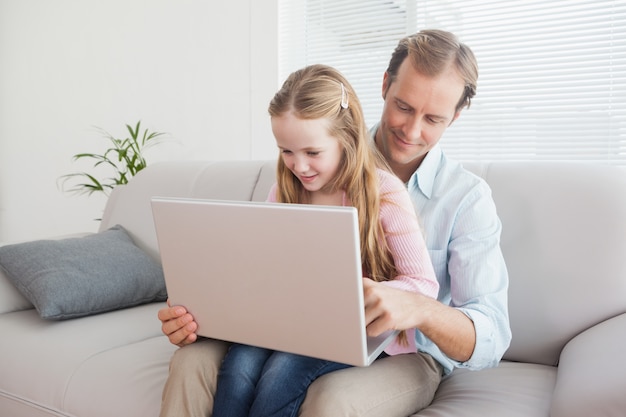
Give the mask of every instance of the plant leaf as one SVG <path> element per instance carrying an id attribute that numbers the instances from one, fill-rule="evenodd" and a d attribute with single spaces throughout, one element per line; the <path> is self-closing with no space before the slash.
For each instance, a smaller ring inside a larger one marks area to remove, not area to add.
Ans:
<path id="1" fill-rule="evenodd" d="M 85 172 L 70 173 L 59 177 L 64 187 L 69 180 L 76 178 L 81 178 L 86 182 L 80 182 L 65 190 L 79 194 L 91 194 L 95 192 L 102 192 L 106 194 L 117 185 L 128 183 L 129 179 L 138 172 L 147 167 L 147 163 L 142 153 L 145 148 L 159 143 L 164 132 L 151 132 L 145 128 L 140 138 L 141 123 L 140 119 L 134 127 L 129 124 L 125 125 L 131 137 L 121 139 L 115 137 L 104 129 L 96 127 L 100 134 L 112 145 L 101 154 L 91 153 L 79 153 L 71 157 L 74 161 L 85 158 L 94 160 L 94 168 L 102 166 L 110 168 L 114 175 L 103 180 L 99 180 L 92 174 Z"/>

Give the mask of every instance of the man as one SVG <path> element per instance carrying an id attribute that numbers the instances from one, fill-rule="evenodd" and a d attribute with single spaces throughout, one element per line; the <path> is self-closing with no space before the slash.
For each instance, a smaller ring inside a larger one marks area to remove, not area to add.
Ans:
<path id="1" fill-rule="evenodd" d="M 373 130 L 374 143 L 388 161 L 395 174 L 407 184 L 416 210 L 423 223 L 426 240 L 440 286 L 438 301 L 417 294 L 396 290 L 364 279 L 367 334 L 376 335 L 388 329 L 416 329 L 416 343 L 420 352 L 383 358 L 366 368 L 350 368 L 324 375 L 313 383 L 300 410 L 300 416 L 358 416 L 362 415 L 407 416 L 425 407 L 431 402 L 440 380 L 457 367 L 477 370 L 497 365 L 509 344 L 511 336 L 508 320 L 507 303 L 508 276 L 499 244 L 501 226 L 488 186 L 484 182 L 444 156 L 438 144 L 444 132 L 469 104 L 475 93 L 478 71 L 473 52 L 448 32 L 431 30 L 420 32 L 401 40 L 393 54 L 383 79 L 382 92 L 384 107 L 380 122 Z M 164 332 L 174 344 L 186 347 L 178 350 L 172 359 L 169 378 L 164 391 L 162 416 L 177 415 L 210 415 L 219 362 L 228 346 L 222 342 L 207 339 L 196 343 L 196 324 L 183 308 L 175 307 L 159 311 Z"/>

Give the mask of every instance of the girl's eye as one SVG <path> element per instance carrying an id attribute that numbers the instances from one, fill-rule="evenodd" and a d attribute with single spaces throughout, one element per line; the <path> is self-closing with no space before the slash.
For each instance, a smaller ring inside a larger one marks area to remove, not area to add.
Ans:
<path id="1" fill-rule="evenodd" d="M 284 149 L 280 151 L 282 152 L 280 153 L 285 154 L 291 154 L 291 151 Z"/>
<path id="2" fill-rule="evenodd" d="M 319 155 L 320 152 L 318 151 L 310 151 L 306 153 L 310 156 L 315 156 Z"/>

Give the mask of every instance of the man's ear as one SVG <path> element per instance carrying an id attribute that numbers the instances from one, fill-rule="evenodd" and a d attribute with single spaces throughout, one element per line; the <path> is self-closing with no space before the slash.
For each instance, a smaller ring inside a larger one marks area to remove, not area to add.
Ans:
<path id="1" fill-rule="evenodd" d="M 386 70 L 383 77 L 382 90 L 382 96 L 383 100 L 385 100 L 388 89 L 390 85 L 390 79 L 389 75 L 387 71 Z"/>

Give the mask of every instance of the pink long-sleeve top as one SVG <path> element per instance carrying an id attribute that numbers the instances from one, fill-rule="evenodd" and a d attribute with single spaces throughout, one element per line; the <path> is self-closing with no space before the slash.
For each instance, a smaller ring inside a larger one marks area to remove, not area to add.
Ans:
<path id="1" fill-rule="evenodd" d="M 401 180 L 391 173 L 384 170 L 379 169 L 378 174 L 380 185 L 381 202 L 380 207 L 380 218 L 387 243 L 392 255 L 397 272 L 396 276 L 391 280 L 382 283 L 394 288 L 423 294 L 432 298 L 437 297 L 439 287 L 414 208 L 407 190 Z M 407 330 L 408 346 L 395 342 L 385 349 L 386 353 L 392 355 L 411 352 L 416 352 L 415 337 L 415 330 Z M 276 183 L 269 192 L 268 201 L 276 203 Z M 344 199 L 344 205 L 349 206 L 350 202 Z"/>

